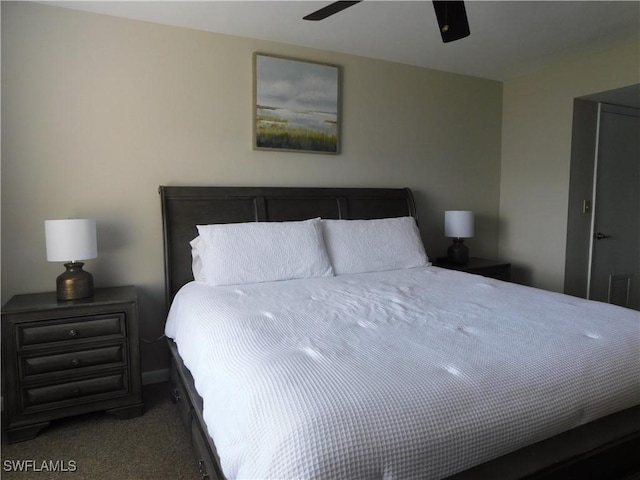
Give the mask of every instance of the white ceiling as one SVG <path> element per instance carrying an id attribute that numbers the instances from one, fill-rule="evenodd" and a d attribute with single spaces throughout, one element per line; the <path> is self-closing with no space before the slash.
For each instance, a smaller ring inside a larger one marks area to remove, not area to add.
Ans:
<path id="1" fill-rule="evenodd" d="M 320 22 L 303 21 L 303 16 L 332 2 L 330 1 L 237 1 L 46 1 L 41 3 L 130 18 L 227 34 L 280 42 L 403 63 L 491 79 L 504 80 L 534 71 L 545 66 L 600 52 L 634 40 L 640 43 L 640 1 L 467 1 L 466 5 L 471 33 L 469 37 L 447 44 L 442 44 L 431 0 L 398 1 L 366 0 Z"/>

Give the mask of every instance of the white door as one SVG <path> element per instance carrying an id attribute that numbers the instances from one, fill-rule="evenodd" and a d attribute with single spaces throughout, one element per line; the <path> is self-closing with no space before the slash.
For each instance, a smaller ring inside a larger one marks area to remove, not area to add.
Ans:
<path id="1" fill-rule="evenodd" d="M 595 175 L 594 216 L 592 226 L 592 256 L 589 299 L 602 301 L 639 309 L 640 295 L 640 110 L 601 104 L 600 111 L 598 146 Z"/>

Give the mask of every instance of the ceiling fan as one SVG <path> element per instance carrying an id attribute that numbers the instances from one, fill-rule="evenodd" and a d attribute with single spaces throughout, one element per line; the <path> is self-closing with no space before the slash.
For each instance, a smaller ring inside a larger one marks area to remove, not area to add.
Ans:
<path id="1" fill-rule="evenodd" d="M 438 1 L 434 0 L 433 3 L 442 38 L 443 42 L 446 43 L 460 39 L 469 36 L 470 32 L 465 8 L 464 1 Z M 363 0 L 347 1 L 343 0 L 334 2 L 304 17 L 303 20 L 317 21 L 322 20 L 356 4 Z"/>

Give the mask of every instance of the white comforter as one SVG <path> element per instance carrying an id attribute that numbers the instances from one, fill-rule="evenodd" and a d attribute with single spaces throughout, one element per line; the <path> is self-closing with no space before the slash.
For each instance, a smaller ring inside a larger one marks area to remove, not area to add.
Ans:
<path id="1" fill-rule="evenodd" d="M 174 340 L 204 402 L 204 416 L 227 478 L 415 479 L 441 478 L 571 428 L 640 403 L 640 313 L 631 310 L 434 267 L 215 288 L 194 282 L 185 286 L 175 298 L 166 325 L 166 334 Z"/>

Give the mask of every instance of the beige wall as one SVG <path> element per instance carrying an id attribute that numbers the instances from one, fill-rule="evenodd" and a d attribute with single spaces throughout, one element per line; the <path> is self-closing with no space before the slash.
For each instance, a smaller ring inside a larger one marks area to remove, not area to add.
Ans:
<path id="1" fill-rule="evenodd" d="M 499 255 L 512 261 L 514 265 L 514 280 L 550 290 L 563 291 L 567 227 L 572 119 L 574 98 L 625 86 L 640 83 L 640 44 L 636 43 L 570 63 L 550 68 L 505 82 L 503 89 L 503 113 Z"/>
<path id="2" fill-rule="evenodd" d="M 108 17 L 30 3 L 2 2 L 2 302 L 6 302 L 13 294 L 52 290 L 63 265 L 46 263 L 43 220 L 72 217 L 96 217 L 98 224 L 99 258 L 87 262 L 86 269 L 93 273 L 97 286 L 132 284 L 139 286 L 143 336 L 157 337 L 163 332 L 163 276 L 161 222 L 157 185 L 386 186 L 414 188 L 423 238 L 432 258 L 443 254 L 449 241 L 443 237 L 443 210 L 448 209 L 472 209 L 478 214 L 476 237 L 468 241 L 472 254 L 494 257 L 498 252 L 498 227 L 502 99 L 501 83 L 310 49 Z M 251 150 L 252 53 L 257 51 L 333 63 L 343 66 L 343 153 L 337 156 L 256 151 Z M 143 371 L 166 368 L 166 352 L 161 344 L 143 344 Z"/>

